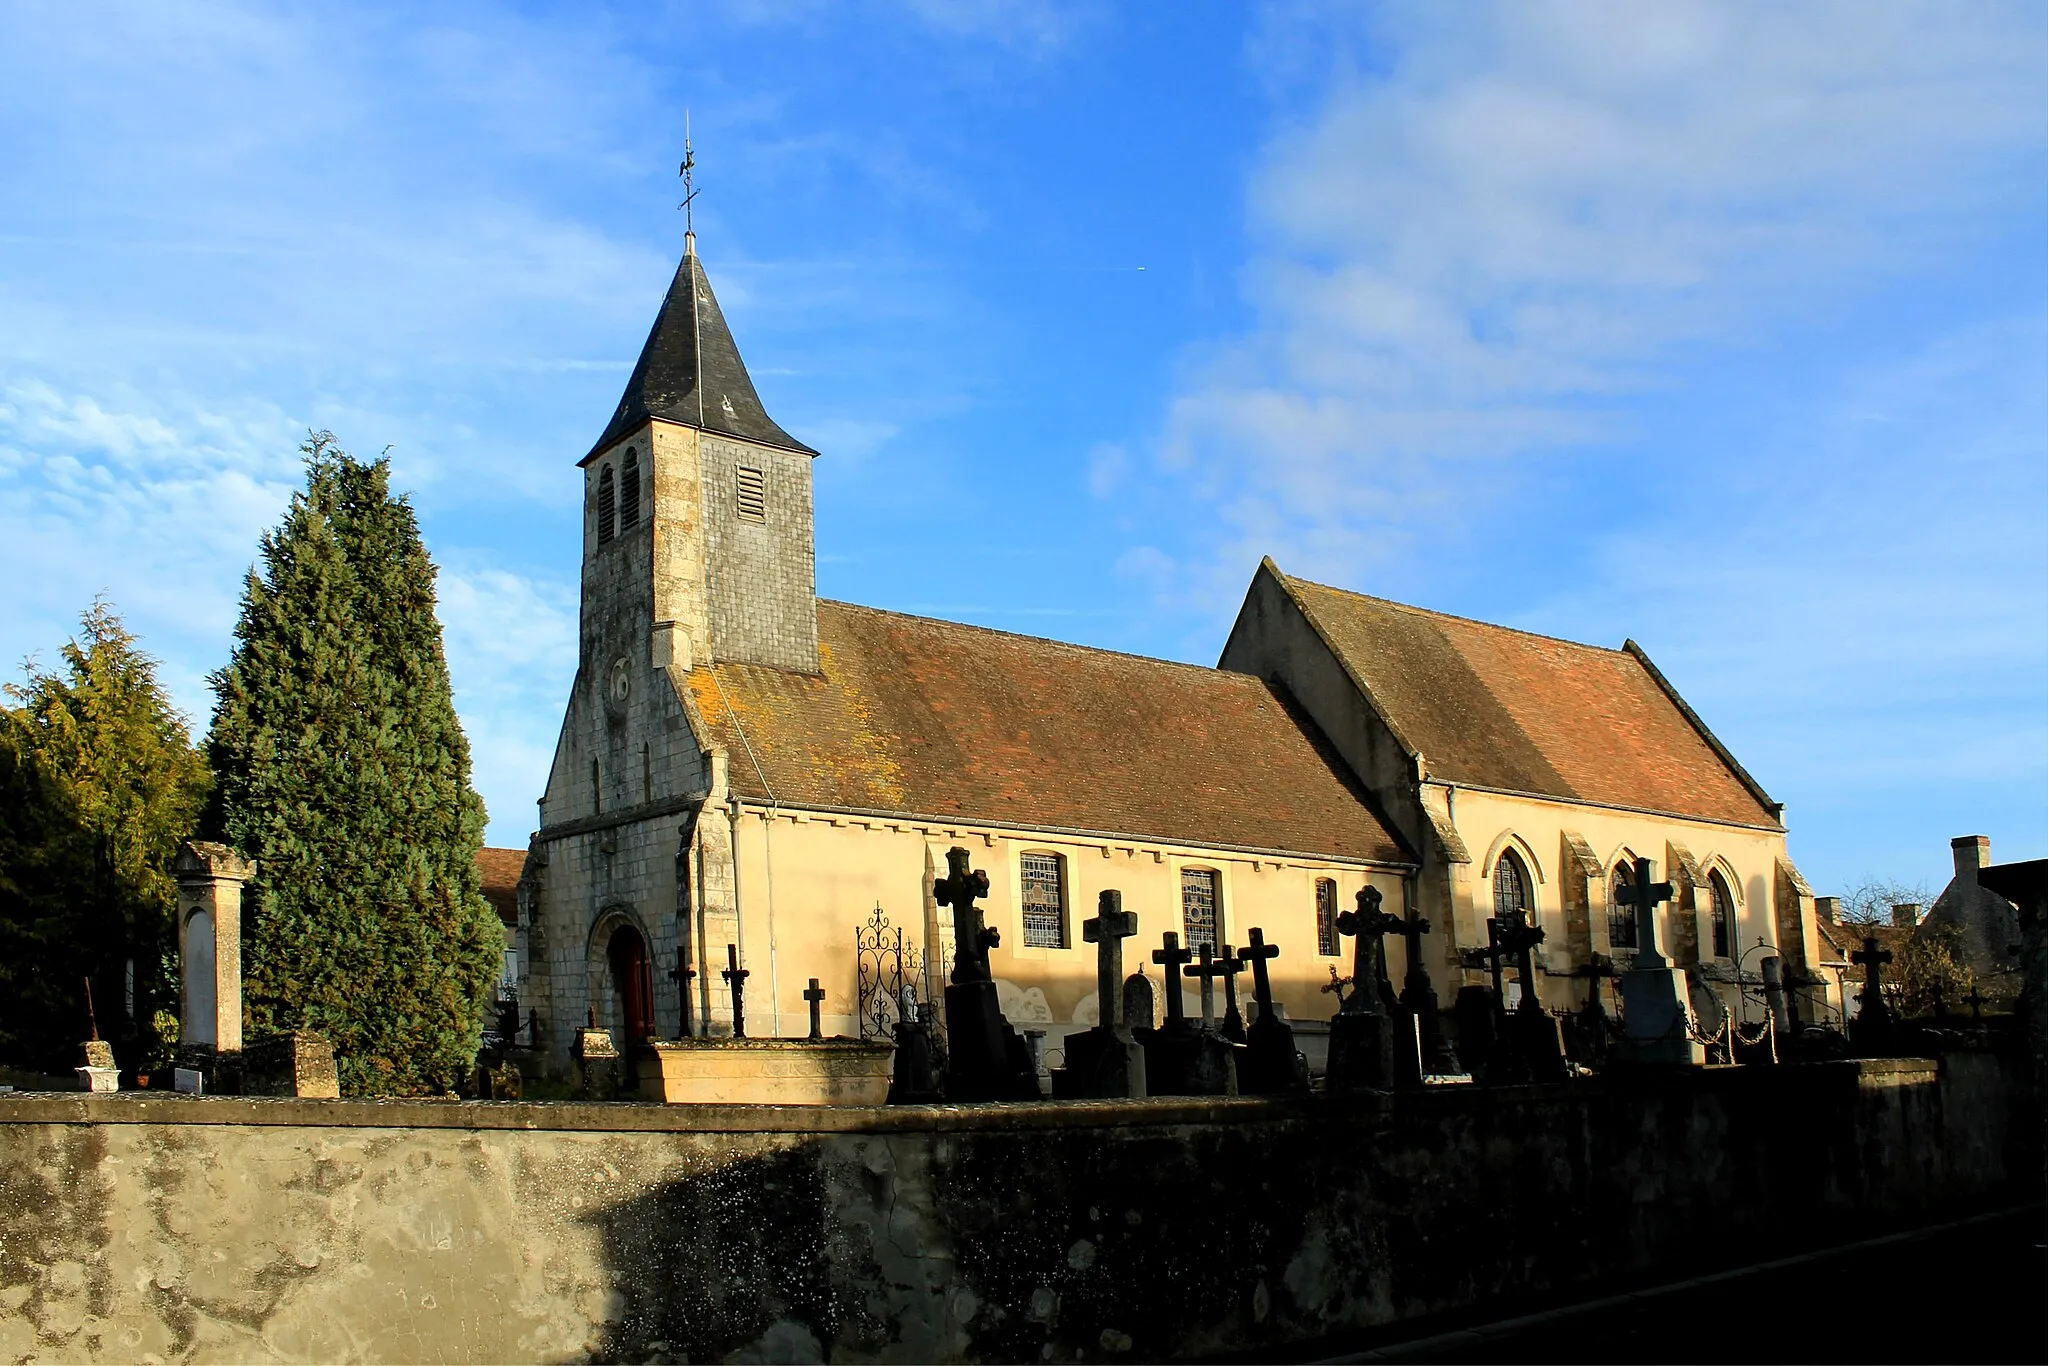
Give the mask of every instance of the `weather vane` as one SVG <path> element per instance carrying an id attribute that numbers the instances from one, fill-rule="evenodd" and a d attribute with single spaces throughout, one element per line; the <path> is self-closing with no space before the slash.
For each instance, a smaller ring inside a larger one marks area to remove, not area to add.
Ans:
<path id="1" fill-rule="evenodd" d="M 684 182 L 685 198 L 678 206 L 686 215 L 686 245 L 694 248 L 693 202 L 698 193 L 693 184 L 694 158 L 690 135 L 690 112 L 686 108 L 685 155 L 678 172 Z"/>

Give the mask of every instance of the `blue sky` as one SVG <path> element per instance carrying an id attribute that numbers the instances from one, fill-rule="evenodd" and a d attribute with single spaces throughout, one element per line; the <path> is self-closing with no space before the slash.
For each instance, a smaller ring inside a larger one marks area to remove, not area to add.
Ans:
<path id="1" fill-rule="evenodd" d="M 524 844 L 574 666 L 577 460 L 607 419 L 681 249 L 675 170 L 687 106 L 701 159 L 700 248 L 770 412 L 815 447 L 822 594 L 1145 653 L 1212 663 L 1260 554 L 1304 577 L 1603 645 L 1636 638 L 1788 811 L 1794 855 L 1822 893 L 1874 875 L 1940 886 L 1950 835 L 1988 833 L 1998 859 L 2048 855 L 2048 14 L 2028 4 L 1263 5 L 783 4 L 672 6 L 12 5 L 0 11 L 0 574 L 0 649 L 50 658 L 94 593 L 105 591 L 161 658 L 179 701 L 203 728 L 246 568 L 298 479 L 297 442 L 325 426 L 361 455 L 388 447 L 439 563 L 450 659 L 496 844 Z"/>

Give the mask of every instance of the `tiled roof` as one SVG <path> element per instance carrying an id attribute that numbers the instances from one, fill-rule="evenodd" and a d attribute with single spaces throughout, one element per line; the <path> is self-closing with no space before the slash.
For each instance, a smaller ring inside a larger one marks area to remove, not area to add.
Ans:
<path id="1" fill-rule="evenodd" d="M 1756 826 L 1779 825 L 1768 799 L 1685 706 L 1633 643 L 1621 650 L 1593 647 L 1438 613 L 1284 576 L 1271 568 L 1407 746 L 1423 755 L 1429 775 L 1438 780 Z"/>
<path id="2" fill-rule="evenodd" d="M 1257 678 L 821 600 L 818 604 L 820 675 L 728 662 L 690 672 L 695 706 L 729 755 L 729 781 L 746 799 L 1118 835 L 1162 842 L 1258 849 L 1401 863 L 1413 861 L 1332 750 L 1280 692 Z"/>
<path id="3" fill-rule="evenodd" d="M 684 255 L 613 416 L 584 463 L 654 416 L 703 430 L 724 433 L 772 446 L 815 454 L 766 415 L 697 255 Z"/>
<path id="4" fill-rule="evenodd" d="M 486 847 L 479 850 L 476 861 L 482 880 L 484 894 L 507 926 L 515 925 L 517 920 L 516 892 L 527 855 L 525 850 Z"/>

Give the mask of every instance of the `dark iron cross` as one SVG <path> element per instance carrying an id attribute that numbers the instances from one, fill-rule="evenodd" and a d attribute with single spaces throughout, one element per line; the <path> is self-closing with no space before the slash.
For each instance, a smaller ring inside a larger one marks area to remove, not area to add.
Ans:
<path id="1" fill-rule="evenodd" d="M 1249 943 L 1239 955 L 1240 960 L 1252 971 L 1254 979 L 1254 994 L 1260 1021 L 1272 1018 L 1272 999 L 1268 963 L 1279 955 L 1278 946 L 1265 943 L 1262 928 L 1254 926 L 1247 931 Z"/>
<path id="2" fill-rule="evenodd" d="M 1535 995 L 1533 949 L 1544 941 L 1546 933 L 1542 927 L 1529 924 L 1525 910 L 1517 908 L 1508 913 L 1507 923 L 1495 931 L 1494 942 L 1501 956 L 1515 956 L 1521 987 L 1521 998 L 1517 1009 L 1535 1014 L 1542 1009 Z"/>
<path id="3" fill-rule="evenodd" d="M 1355 910 L 1344 912 L 1337 917 L 1336 926 L 1340 934 L 1354 937 L 1353 979 L 1351 992 L 1340 1008 L 1343 1014 L 1382 1014 L 1385 1007 L 1379 993 L 1381 941 L 1385 934 L 1398 931 L 1403 923 L 1401 919 L 1381 910 L 1383 897 L 1377 888 L 1367 885 L 1357 895 Z"/>
<path id="4" fill-rule="evenodd" d="M 736 944 L 728 943 L 728 968 L 722 971 L 721 975 L 730 986 L 732 1013 L 733 1038 L 746 1038 L 744 1024 L 744 983 L 751 972 L 739 966 Z"/>
<path id="5" fill-rule="evenodd" d="M 1122 939 L 1137 935 L 1138 921 L 1136 913 L 1123 911 L 1120 890 L 1103 890 L 1099 895 L 1097 916 L 1082 923 L 1084 941 L 1097 945 L 1098 964 L 1099 1027 L 1106 1030 L 1121 1028 L 1129 1024 L 1119 1011 L 1122 976 Z"/>
<path id="6" fill-rule="evenodd" d="M 688 962 L 688 948 L 679 945 L 676 952 L 676 967 L 667 974 L 679 987 L 681 1038 L 694 1037 L 690 982 L 698 975 Z"/>
<path id="7" fill-rule="evenodd" d="M 1166 1026 L 1170 1028 L 1185 1020 L 1181 978 L 1182 967 L 1192 961 L 1193 954 L 1181 947 L 1178 933 L 1165 931 L 1162 935 L 1162 948 L 1152 952 L 1151 961 L 1164 967 L 1166 1006 Z"/>
<path id="8" fill-rule="evenodd" d="M 814 977 L 809 979 L 808 988 L 801 994 L 809 1006 L 809 1040 L 818 1041 L 822 1039 L 821 1022 L 821 1006 L 826 994 L 820 985 L 819 979 Z"/>
<path id="9" fill-rule="evenodd" d="M 1617 896 L 1622 903 L 1634 909 L 1638 927 L 1637 942 L 1645 959 L 1655 959 L 1661 956 L 1656 930 L 1655 907 L 1673 898 L 1675 890 L 1670 882 L 1651 882 L 1653 873 L 1651 861 L 1644 857 L 1633 861 L 1633 880 L 1618 891 Z"/>
<path id="10" fill-rule="evenodd" d="M 964 848 L 956 846 L 947 852 L 948 876 L 934 880 L 933 895 L 938 905 L 951 907 L 953 911 L 956 951 L 952 982 L 992 981 L 987 951 L 999 944 L 999 931 L 983 925 L 981 909 L 975 902 L 989 894 L 990 884 L 985 870 L 970 870 L 970 853 Z"/>

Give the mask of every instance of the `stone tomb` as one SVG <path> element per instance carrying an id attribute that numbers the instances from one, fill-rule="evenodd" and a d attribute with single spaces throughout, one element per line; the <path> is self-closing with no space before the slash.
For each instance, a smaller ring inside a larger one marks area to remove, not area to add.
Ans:
<path id="1" fill-rule="evenodd" d="M 1121 891 L 1105 890 L 1100 893 L 1098 915 L 1083 923 L 1084 938 L 1097 946 L 1099 1025 L 1068 1036 L 1065 1045 L 1066 1065 L 1053 1073 L 1054 1098 L 1142 1098 L 1148 1095 L 1145 1051 L 1133 1035 L 1132 1022 L 1122 1011 L 1126 995 L 1122 978 L 1122 941 L 1137 933 L 1137 915 L 1123 910 Z M 1148 1003 L 1145 1022 L 1150 1024 Z"/>
<path id="2" fill-rule="evenodd" d="M 1152 959 L 1164 968 L 1166 1019 L 1144 1042 L 1147 1086 L 1151 1095 L 1238 1095 L 1236 1056 L 1238 1049 L 1213 1031 L 1213 993 L 1209 988 L 1214 975 L 1198 966 L 1188 971 L 1194 955 L 1181 946 L 1177 933 L 1167 932 L 1162 935 L 1162 948 L 1153 952 Z M 1205 1025 L 1198 1028 L 1185 1014 L 1182 990 L 1182 974 L 1198 976 L 1204 983 Z"/>

